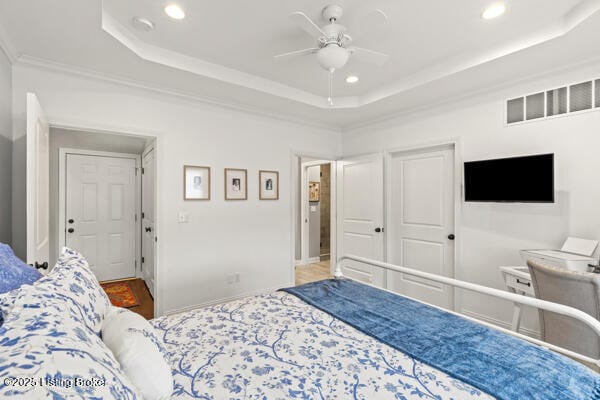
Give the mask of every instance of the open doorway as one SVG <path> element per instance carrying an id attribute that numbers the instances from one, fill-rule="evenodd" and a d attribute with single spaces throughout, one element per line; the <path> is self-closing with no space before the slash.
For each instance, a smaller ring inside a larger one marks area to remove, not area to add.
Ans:
<path id="1" fill-rule="evenodd" d="M 49 159 L 50 191 L 49 195 L 50 223 L 49 233 L 51 266 L 55 263 L 63 246 L 71 247 L 85 256 L 98 279 L 114 304 L 126 307 L 149 319 L 154 317 L 154 303 L 155 269 L 154 204 L 156 196 L 154 170 L 156 142 L 152 137 L 56 128 L 51 127 L 49 134 Z"/>
<path id="2" fill-rule="evenodd" d="M 295 204 L 298 229 L 296 229 L 296 252 L 294 274 L 294 283 L 298 285 L 332 277 L 334 256 L 335 212 L 335 162 L 331 161 L 304 157 L 297 157 L 297 175 L 296 190 L 298 194 Z"/>

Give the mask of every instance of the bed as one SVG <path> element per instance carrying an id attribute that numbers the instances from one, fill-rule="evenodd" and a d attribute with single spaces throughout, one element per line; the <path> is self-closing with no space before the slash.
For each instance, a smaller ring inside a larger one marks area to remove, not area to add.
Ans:
<path id="1" fill-rule="evenodd" d="M 162 336 L 170 356 L 174 382 L 174 398 L 226 399 L 239 398 L 264 399 L 424 399 L 491 399 L 485 393 L 390 347 L 306 303 L 290 293 L 281 291 L 245 299 L 173 316 L 155 319 L 152 323 Z"/>
<path id="2" fill-rule="evenodd" d="M 600 399 L 600 375 L 579 363 L 557 353 L 483 325 L 410 299 L 341 277 L 339 268 L 335 278 L 156 319 L 149 322 L 136 320 L 127 310 L 111 308 L 81 255 L 67 249 L 50 275 L 0 298 L 0 306 L 5 320 L 0 329 L 0 397 L 34 398 L 181 399 L 489 399 Z M 69 382 L 78 377 L 107 384 L 78 387 L 39 385 L 35 387 L 15 386 L 9 379 L 42 376 Z M 514 298 L 503 292 L 507 299 L 547 308 L 583 320 L 600 332 L 600 322 L 589 320 L 573 309 L 529 298 Z M 369 260 L 349 256 L 345 259 L 378 264 Z M 445 281 L 468 289 L 470 283 Z"/>

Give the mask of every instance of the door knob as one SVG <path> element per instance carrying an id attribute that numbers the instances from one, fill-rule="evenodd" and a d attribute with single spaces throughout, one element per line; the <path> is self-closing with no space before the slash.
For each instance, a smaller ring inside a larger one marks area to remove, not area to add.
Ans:
<path id="1" fill-rule="evenodd" d="M 455 239 L 455 235 L 453 234 L 449 234 L 448 237 L 449 240 L 453 240 Z"/>
<path id="2" fill-rule="evenodd" d="M 68 231 L 68 233 L 73 233 L 76 231 L 72 228 L 69 228 Z"/>
<path id="3" fill-rule="evenodd" d="M 382 230 L 382 228 L 378 227 L 376 229 L 375 227 L 375 232 L 380 233 Z"/>
<path id="4" fill-rule="evenodd" d="M 36 261 L 35 264 L 35 268 L 38 269 L 44 269 L 44 270 L 48 269 L 48 262 L 45 262 L 41 264 Z"/>
<path id="5" fill-rule="evenodd" d="M 73 224 L 74 222 L 74 220 L 73 219 L 69 219 L 68 222 L 69 224 Z"/>

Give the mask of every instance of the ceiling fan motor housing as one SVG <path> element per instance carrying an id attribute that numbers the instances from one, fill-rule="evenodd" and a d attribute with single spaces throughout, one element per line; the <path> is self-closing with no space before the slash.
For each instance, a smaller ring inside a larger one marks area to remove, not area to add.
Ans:
<path id="1" fill-rule="evenodd" d="M 341 18 L 343 14 L 343 7 L 339 5 L 328 5 L 323 9 L 322 14 L 323 17 L 325 21 L 337 20 Z"/>
<path id="2" fill-rule="evenodd" d="M 325 35 L 324 39 L 326 43 L 337 42 L 343 38 L 346 31 L 346 29 L 343 25 L 331 23 L 321 28 Z"/>

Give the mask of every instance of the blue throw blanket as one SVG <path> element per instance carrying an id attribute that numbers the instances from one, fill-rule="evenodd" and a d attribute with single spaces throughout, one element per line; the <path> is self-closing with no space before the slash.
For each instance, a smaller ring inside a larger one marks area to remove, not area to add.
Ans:
<path id="1" fill-rule="evenodd" d="M 343 321 L 370 336 L 420 361 L 428 364 L 499 399 L 506 400 L 532 399 L 583 400 L 600 400 L 600 376 L 584 366 L 565 357 L 522 340 L 421 303 L 349 280 L 325 280 L 283 290 L 296 296 L 315 307 Z"/>

